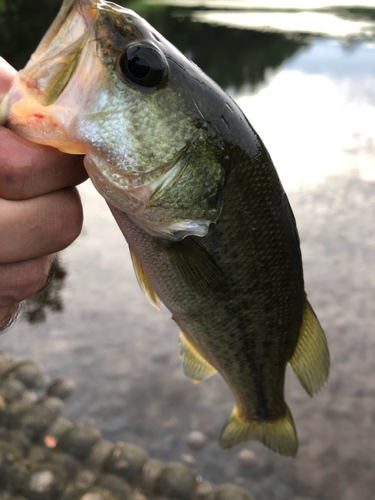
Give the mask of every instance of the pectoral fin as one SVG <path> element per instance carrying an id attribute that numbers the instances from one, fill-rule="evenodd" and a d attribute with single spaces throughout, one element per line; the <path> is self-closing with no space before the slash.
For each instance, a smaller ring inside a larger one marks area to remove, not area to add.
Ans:
<path id="1" fill-rule="evenodd" d="M 326 338 L 317 318 L 307 299 L 306 300 L 304 310 L 301 330 L 297 346 L 293 355 L 289 362 L 290 366 L 304 389 L 311 397 L 320 390 L 328 378 L 330 362 L 330 358 Z"/>
<path id="2" fill-rule="evenodd" d="M 203 296 L 212 296 L 218 293 L 227 291 L 227 283 L 224 275 L 212 257 L 203 246 L 193 237 L 187 237 L 177 243 L 165 244 L 165 250 L 172 266 L 175 271 L 187 285 L 197 294 Z"/>
<path id="3" fill-rule="evenodd" d="M 286 406 L 286 415 L 274 421 L 245 421 L 240 415 L 236 405 L 234 410 L 224 426 L 220 439 L 220 446 L 224 449 L 228 449 L 237 444 L 245 440 L 254 439 L 259 441 L 272 450 L 277 453 L 284 456 L 295 456 L 298 449 L 298 441 L 292 416 L 288 407 Z"/>
<path id="4" fill-rule="evenodd" d="M 216 373 L 218 371 L 210 364 L 209 364 L 186 338 L 182 331 L 180 333 L 181 353 L 183 370 L 185 375 L 190 378 L 194 382 L 199 383 L 204 379 Z"/>
<path id="5" fill-rule="evenodd" d="M 129 248 L 135 274 L 141 289 L 144 292 L 150 303 L 158 309 L 160 309 L 159 306 L 160 300 L 156 293 L 147 276 L 141 264 L 135 254 L 129 246 Z"/>

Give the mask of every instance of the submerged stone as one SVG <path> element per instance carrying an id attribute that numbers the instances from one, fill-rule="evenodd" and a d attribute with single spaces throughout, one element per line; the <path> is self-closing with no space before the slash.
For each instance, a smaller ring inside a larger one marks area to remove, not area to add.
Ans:
<path id="1" fill-rule="evenodd" d="M 44 437 L 44 443 L 47 447 L 51 448 L 55 448 L 60 438 L 71 429 L 73 428 L 73 425 L 66 419 L 59 418 L 49 426 L 46 431 Z"/>
<path id="2" fill-rule="evenodd" d="M 112 454 L 115 447 L 110 441 L 103 440 L 96 443 L 86 461 L 86 465 L 95 472 L 97 473 L 101 472 L 103 468 L 105 463 Z"/>
<path id="3" fill-rule="evenodd" d="M 104 467 L 104 471 L 121 477 L 132 485 L 137 485 L 141 482 L 142 469 L 147 459 L 147 453 L 140 447 L 130 443 L 118 443 L 106 462 Z"/>
<path id="4" fill-rule="evenodd" d="M 165 466 L 164 462 L 154 459 L 149 459 L 144 465 L 142 471 L 142 476 L 141 480 L 142 488 L 146 493 L 152 494 L 154 487 L 155 483 Z"/>
<path id="5" fill-rule="evenodd" d="M 43 388 L 46 384 L 46 376 L 42 365 L 32 360 L 27 361 L 19 362 L 11 369 L 11 376 L 22 382 L 29 389 L 39 389 Z"/>
<path id="6" fill-rule="evenodd" d="M 70 378 L 58 378 L 50 384 L 47 390 L 47 394 L 61 399 L 64 400 L 71 396 L 76 388 L 76 384 L 74 380 Z"/>
<path id="7" fill-rule="evenodd" d="M 25 455 L 29 452 L 31 445 L 30 441 L 21 430 L 11 429 L 12 430 L 4 429 L 0 429 L 0 439 L 7 442 L 12 445 L 16 448 L 24 455 Z"/>
<path id="8" fill-rule="evenodd" d="M 79 497 L 79 500 L 122 500 L 117 496 L 107 490 L 106 490 L 99 488 L 93 488 L 89 490 L 91 491 L 86 492 L 83 496 Z"/>
<path id="9" fill-rule="evenodd" d="M 16 379 L 4 379 L 0 384 L 0 395 L 9 403 L 21 398 L 26 389 L 25 385 L 20 381 Z"/>
<path id="10" fill-rule="evenodd" d="M 193 450 L 197 451 L 201 450 L 205 447 L 207 440 L 205 434 L 199 431 L 192 431 L 187 435 L 186 440 L 187 445 Z"/>
<path id="11" fill-rule="evenodd" d="M 77 472 L 79 467 L 79 461 L 71 455 L 63 452 L 55 451 L 51 451 L 48 456 L 48 462 L 54 465 L 60 469 L 65 472 L 65 473 L 69 479 L 73 479 Z"/>
<path id="12" fill-rule="evenodd" d="M 97 480 L 95 484 L 97 486 L 110 491 L 114 494 L 118 496 L 122 500 L 129 500 L 131 493 L 131 489 L 129 485 L 120 477 L 113 474 L 102 474 Z"/>
<path id="13" fill-rule="evenodd" d="M 211 483 L 207 481 L 202 481 L 202 482 L 198 484 L 195 494 L 194 500 L 213 500 L 214 498 L 214 491 L 213 487 Z"/>
<path id="14" fill-rule="evenodd" d="M 177 500 L 191 500 L 195 492 L 197 485 L 196 473 L 189 467 L 179 462 L 175 462 L 167 465 L 161 472 L 157 478 L 152 492 L 156 495 L 160 495 L 176 499 Z"/>
<path id="15" fill-rule="evenodd" d="M 244 488 L 238 486 L 227 484 L 229 485 L 223 485 L 215 489 L 214 500 L 253 500 L 253 499 Z"/>
<path id="16" fill-rule="evenodd" d="M 22 454 L 17 448 L 10 444 L 4 441 L 0 441 L 0 488 L 6 489 L 12 487 L 10 473 L 15 463 L 17 463 L 22 460 Z"/>
<path id="17" fill-rule="evenodd" d="M 98 430 L 94 429 L 90 426 L 81 424 L 73 427 L 65 433 L 63 435 L 58 442 L 57 449 L 64 452 L 71 454 L 79 460 L 83 460 L 87 458 L 94 446 L 100 438 L 100 434 Z"/>

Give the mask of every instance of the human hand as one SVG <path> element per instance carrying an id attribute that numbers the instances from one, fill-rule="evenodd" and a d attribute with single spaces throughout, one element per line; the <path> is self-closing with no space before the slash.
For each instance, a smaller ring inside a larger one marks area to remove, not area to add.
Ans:
<path id="1" fill-rule="evenodd" d="M 15 313 L 21 301 L 33 295 L 42 288 L 47 278 L 53 259 L 53 253 L 60 251 L 68 246 L 80 235 L 83 219 L 82 207 L 76 186 L 88 178 L 83 165 L 82 156 L 67 155 L 53 148 L 34 144 L 20 137 L 5 127 L 0 127 L 0 331 L 7 326 Z M 11 85 L 16 71 L 0 56 L 0 101 Z"/>

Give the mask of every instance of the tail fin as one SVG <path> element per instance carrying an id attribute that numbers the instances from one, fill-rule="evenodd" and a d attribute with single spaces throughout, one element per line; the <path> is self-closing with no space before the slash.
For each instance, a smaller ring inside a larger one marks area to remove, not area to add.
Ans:
<path id="1" fill-rule="evenodd" d="M 298 440 L 292 416 L 288 407 L 286 405 L 286 415 L 274 421 L 244 421 L 239 414 L 237 407 L 236 405 L 234 410 L 224 426 L 220 439 L 220 445 L 223 449 L 227 449 L 243 441 L 251 439 L 255 439 L 261 442 L 273 451 L 284 456 L 295 456 L 298 449 Z"/>

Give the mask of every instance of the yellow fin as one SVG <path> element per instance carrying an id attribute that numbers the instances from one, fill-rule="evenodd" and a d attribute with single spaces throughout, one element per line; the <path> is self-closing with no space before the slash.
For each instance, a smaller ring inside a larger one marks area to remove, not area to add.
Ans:
<path id="1" fill-rule="evenodd" d="M 129 248 L 135 274 L 141 289 L 145 294 L 148 299 L 152 305 L 159 309 L 160 300 L 156 293 L 147 276 L 141 264 L 135 254 L 129 246 Z"/>
<path id="2" fill-rule="evenodd" d="M 274 421 L 244 421 L 239 414 L 239 413 L 236 405 L 234 410 L 224 426 L 220 439 L 220 446 L 224 449 L 228 449 L 235 445 L 247 440 L 252 439 L 258 440 L 273 451 L 284 456 L 295 456 L 298 449 L 298 440 L 292 416 L 288 407 L 286 406 L 286 415 Z"/>
<path id="3" fill-rule="evenodd" d="M 217 371 L 212 365 L 207 362 L 195 348 L 186 338 L 182 332 L 180 332 L 181 353 L 183 369 L 185 375 L 190 378 L 194 382 L 199 383 L 204 379 L 216 373 Z"/>
<path id="4" fill-rule="evenodd" d="M 330 359 L 326 338 L 317 318 L 307 299 L 306 301 L 303 316 L 301 331 L 297 345 L 292 357 L 289 362 L 290 366 L 304 389 L 311 397 L 319 391 L 327 380 L 329 375 Z"/>
<path id="5" fill-rule="evenodd" d="M 227 285 L 225 277 L 213 258 L 202 245 L 193 237 L 189 236 L 179 242 L 165 245 L 165 250 L 173 268 L 190 288 L 196 293 L 201 296 L 214 295 L 218 293 L 227 291 Z"/>

